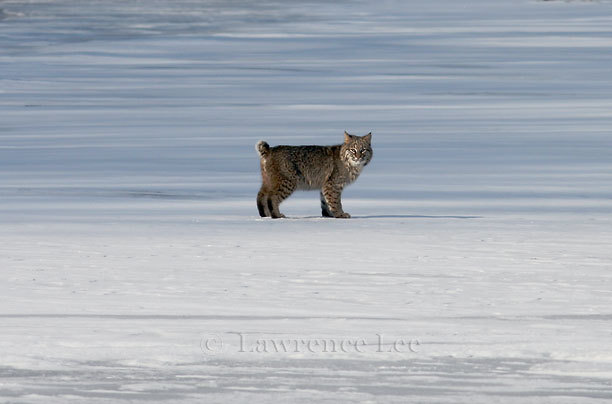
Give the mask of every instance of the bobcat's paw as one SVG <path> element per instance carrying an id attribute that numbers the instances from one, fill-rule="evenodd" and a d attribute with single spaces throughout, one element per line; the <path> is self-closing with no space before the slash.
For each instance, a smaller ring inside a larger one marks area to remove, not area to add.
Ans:
<path id="1" fill-rule="evenodd" d="M 344 212 L 339 215 L 335 217 L 339 218 L 349 218 L 352 216 L 348 213 Z"/>
<path id="2" fill-rule="evenodd" d="M 272 215 L 272 218 L 275 219 L 281 218 L 285 218 L 287 217 L 283 214 L 281 212 L 278 216 Z"/>

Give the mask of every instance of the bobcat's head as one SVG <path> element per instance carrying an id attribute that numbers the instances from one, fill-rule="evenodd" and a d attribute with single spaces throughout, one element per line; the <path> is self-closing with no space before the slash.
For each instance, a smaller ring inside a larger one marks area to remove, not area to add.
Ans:
<path id="1" fill-rule="evenodd" d="M 352 135 L 345 131 L 344 134 L 344 143 L 341 150 L 341 155 L 344 161 L 354 167 L 362 167 L 366 165 L 370 162 L 373 155 L 373 151 L 371 145 L 371 139 L 372 135 L 371 132 L 364 136 L 358 136 Z"/>

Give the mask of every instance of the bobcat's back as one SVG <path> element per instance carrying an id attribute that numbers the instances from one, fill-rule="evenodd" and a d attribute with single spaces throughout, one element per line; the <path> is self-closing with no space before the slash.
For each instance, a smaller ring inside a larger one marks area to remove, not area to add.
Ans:
<path id="1" fill-rule="evenodd" d="M 332 174 L 334 166 L 334 161 L 339 158 L 339 146 L 281 146 L 269 148 L 269 153 L 261 157 L 263 161 L 265 157 L 266 172 L 279 178 L 289 178 L 295 182 L 296 188 L 305 190 L 321 188 L 322 184 Z"/>

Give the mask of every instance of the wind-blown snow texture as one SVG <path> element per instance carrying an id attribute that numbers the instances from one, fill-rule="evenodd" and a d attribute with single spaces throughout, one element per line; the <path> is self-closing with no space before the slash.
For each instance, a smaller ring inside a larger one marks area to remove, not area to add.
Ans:
<path id="1" fill-rule="evenodd" d="M 145 1 L 0 1 L 0 332 L 0 397 L 8 402 L 35 403 L 158 401 L 171 402 L 464 402 L 472 403 L 511 402 L 588 403 L 612 399 L 612 148 L 612 3 L 604 1 L 379 1 L 309 2 L 157 0 Z M 281 205 L 288 220 L 259 219 L 254 201 L 259 179 L 255 142 L 262 138 L 272 144 L 327 144 L 340 142 L 345 129 L 360 135 L 373 130 L 375 157 L 360 179 L 344 193 L 344 206 L 353 220 L 319 219 L 318 193 L 301 193 Z"/>

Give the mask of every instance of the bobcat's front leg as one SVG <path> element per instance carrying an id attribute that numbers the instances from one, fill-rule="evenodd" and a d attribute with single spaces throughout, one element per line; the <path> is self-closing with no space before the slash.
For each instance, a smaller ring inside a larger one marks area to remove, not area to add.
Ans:
<path id="1" fill-rule="evenodd" d="M 323 209 L 323 214 L 328 213 L 332 216 L 336 218 L 350 218 L 350 214 L 344 212 L 342 208 L 341 197 L 342 188 L 329 183 L 325 183 L 323 187 L 321 192 L 322 198 L 322 206 L 324 201 L 325 202 L 327 209 Z"/>

